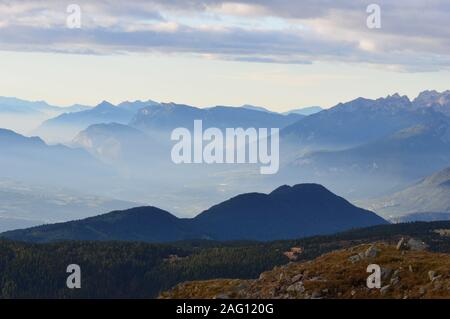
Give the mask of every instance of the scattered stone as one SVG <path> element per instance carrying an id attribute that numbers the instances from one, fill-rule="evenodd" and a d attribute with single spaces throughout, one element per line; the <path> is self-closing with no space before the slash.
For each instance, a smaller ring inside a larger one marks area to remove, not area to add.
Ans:
<path id="1" fill-rule="evenodd" d="M 429 277 L 431 282 L 436 282 L 434 281 L 438 280 L 442 278 L 442 275 L 436 275 L 436 272 L 431 270 L 428 273 L 428 277 Z"/>
<path id="2" fill-rule="evenodd" d="M 394 277 L 392 278 L 391 279 L 390 283 L 392 286 L 396 286 L 399 282 L 400 278 L 399 280 L 399 277 Z"/>
<path id="3" fill-rule="evenodd" d="M 325 279 L 319 276 L 317 276 L 310 278 L 309 281 L 326 281 Z"/>
<path id="4" fill-rule="evenodd" d="M 381 275 L 382 279 L 386 279 L 386 278 L 390 277 L 391 273 L 392 273 L 392 269 L 386 268 L 382 268 L 381 271 Z"/>
<path id="5" fill-rule="evenodd" d="M 420 287 L 419 292 L 422 296 L 424 294 L 426 293 L 426 289 L 424 287 Z"/>
<path id="6" fill-rule="evenodd" d="M 304 288 L 303 282 L 298 282 L 296 283 L 291 285 L 287 287 L 286 291 L 289 292 L 294 292 L 301 293 L 305 292 L 305 286 Z"/>
<path id="7" fill-rule="evenodd" d="M 398 250 L 402 250 L 406 249 L 405 240 L 406 239 L 402 237 L 397 244 L 396 249 Z"/>
<path id="8" fill-rule="evenodd" d="M 259 277 L 260 280 L 263 280 L 267 278 L 267 276 L 268 278 L 267 273 L 261 273 Z"/>
<path id="9" fill-rule="evenodd" d="M 361 260 L 360 256 L 358 255 L 352 255 L 354 256 L 350 256 L 348 259 L 350 262 L 355 263 Z"/>
<path id="10" fill-rule="evenodd" d="M 380 293 L 383 295 L 387 293 L 389 291 L 391 286 L 389 285 L 387 285 L 385 286 L 380 289 Z"/>
<path id="11" fill-rule="evenodd" d="M 408 267 L 410 272 L 414 272 L 412 265 L 408 265 L 410 266 Z"/>
<path id="12" fill-rule="evenodd" d="M 217 295 L 216 295 L 214 299 L 220 299 L 224 300 L 226 299 L 230 299 L 230 296 L 227 294 L 219 294 Z"/>
<path id="13" fill-rule="evenodd" d="M 423 251 L 427 249 L 428 249 L 428 245 L 421 241 L 412 238 L 408 240 L 407 245 L 410 250 L 417 251 Z"/>
<path id="14" fill-rule="evenodd" d="M 434 271 L 429 271 L 428 274 L 429 279 L 432 283 L 433 282 L 436 275 L 436 272 Z"/>
<path id="15" fill-rule="evenodd" d="M 322 295 L 321 295 L 320 291 L 316 291 L 318 290 L 314 291 L 313 292 L 311 295 L 311 299 L 321 299 Z"/>
<path id="16" fill-rule="evenodd" d="M 379 249 L 378 249 L 373 245 L 371 246 L 365 251 L 364 256 L 367 258 L 374 258 L 378 255 L 379 251 Z"/>
<path id="17" fill-rule="evenodd" d="M 292 285 L 293 284 L 299 281 L 303 278 L 303 274 L 299 274 L 295 275 L 291 280 Z"/>

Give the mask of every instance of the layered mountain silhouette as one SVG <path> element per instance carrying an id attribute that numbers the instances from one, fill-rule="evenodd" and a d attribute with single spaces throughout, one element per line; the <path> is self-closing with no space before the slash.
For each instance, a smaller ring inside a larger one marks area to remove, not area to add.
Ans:
<path id="1" fill-rule="evenodd" d="M 46 121 L 32 133 L 34 133 L 42 137 L 47 141 L 70 141 L 77 133 L 91 125 L 101 123 L 107 123 L 114 122 L 124 124 L 128 123 L 135 113 L 129 106 L 122 108 L 105 101 L 104 101 L 92 109 L 71 113 L 65 113 Z"/>
<path id="2" fill-rule="evenodd" d="M 303 237 L 311 235 L 332 233 L 349 229 L 387 223 L 384 219 L 369 211 L 354 206 L 342 198 L 330 192 L 322 186 L 314 184 L 300 184 L 292 187 L 282 186 L 269 194 L 253 193 L 240 195 L 210 208 L 192 219 L 180 219 L 163 210 L 153 207 L 141 207 L 123 211 L 118 211 L 82 220 L 43 226 L 3 233 L 1 237 L 22 241 L 43 242 L 67 240 L 134 240 L 152 242 L 165 242 L 198 238 L 220 240 L 270 240 Z"/>
<path id="3" fill-rule="evenodd" d="M 420 104 L 420 100 L 413 104 L 407 96 L 394 95 L 374 100 L 361 98 L 345 103 L 341 103 L 330 109 L 309 116 L 303 120 L 286 127 L 281 134 L 285 141 L 301 148 L 309 148 L 313 150 L 326 148 L 331 149 L 342 149 L 364 144 L 389 135 L 406 128 L 422 124 L 433 123 L 444 115 Z"/>
<path id="4" fill-rule="evenodd" d="M 387 191 L 402 188 L 447 166 L 450 162 L 450 118 L 442 117 L 431 123 L 418 125 L 401 130 L 395 133 L 366 144 L 343 150 L 331 151 L 318 151 L 296 158 L 285 170 L 298 178 L 305 177 L 333 181 L 337 181 L 342 185 L 346 184 L 361 195 L 374 195 Z M 292 173 L 297 171 L 298 176 Z"/>
<path id="5" fill-rule="evenodd" d="M 302 115 L 307 116 L 318 113 L 324 110 L 322 107 L 318 106 L 312 106 L 308 107 L 300 108 L 290 110 L 290 111 L 285 112 L 282 114 L 291 114 L 293 113 Z"/>
<path id="6" fill-rule="evenodd" d="M 213 127 L 222 129 L 239 127 L 246 128 L 252 127 L 257 128 L 283 128 L 303 118 L 303 116 L 297 114 L 285 115 L 246 108 L 240 108 L 223 106 L 219 106 L 203 109 L 186 105 L 171 103 L 163 103 L 157 106 L 147 107 L 139 110 L 129 124 L 132 126 L 148 132 L 173 130 L 174 128 L 181 127 L 189 129 L 193 127 L 194 120 L 202 120 L 204 128 Z"/>
<path id="7" fill-rule="evenodd" d="M 26 133 L 37 126 L 44 121 L 48 119 L 59 115 L 63 113 L 76 112 L 88 109 L 89 107 L 77 104 L 69 107 L 60 107 L 49 104 L 43 101 L 28 101 L 11 97 L 0 97 L 0 127 L 10 129 L 22 133 Z"/>
<path id="8" fill-rule="evenodd" d="M 85 151 L 81 149 L 74 149 L 61 145 L 47 145 L 43 140 L 38 137 L 26 137 L 9 130 L 0 129 L 0 147 L 2 151 L 0 154 L 0 166 L 3 168 L 0 172 L 0 178 L 30 182 L 60 185 L 71 185 L 84 188 L 88 186 L 95 187 L 96 183 L 102 179 L 106 181 L 111 174 L 110 170 L 92 157 Z"/>
<path id="9" fill-rule="evenodd" d="M 107 162 L 118 162 L 127 163 L 130 165 L 154 163 L 155 158 L 160 158 L 164 156 L 163 151 L 166 151 L 166 159 L 169 159 L 170 149 L 164 147 L 164 144 L 158 143 L 158 141 L 137 129 L 127 125 L 115 123 L 107 124 L 94 124 L 79 133 L 72 142 L 72 145 L 83 148 L 96 157 Z"/>
<path id="10" fill-rule="evenodd" d="M 39 114 L 52 115 L 60 114 L 66 112 L 77 112 L 89 109 L 90 107 L 78 104 L 67 107 L 62 107 L 51 105 L 44 101 L 28 101 L 16 98 L 10 97 L 0 97 L 0 114 L 6 114 L 8 113 L 13 114 L 13 113 L 25 115 L 35 115 Z"/>

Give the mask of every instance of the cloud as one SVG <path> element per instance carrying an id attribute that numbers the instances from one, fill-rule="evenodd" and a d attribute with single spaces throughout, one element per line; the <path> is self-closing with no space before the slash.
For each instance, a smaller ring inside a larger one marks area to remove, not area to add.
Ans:
<path id="1" fill-rule="evenodd" d="M 53 0 L 24 0 L 0 2 L 0 37 L 0 47 L 4 50 L 27 51 L 45 51 L 89 54 L 116 54 L 130 52 L 156 52 L 190 54 L 228 60 L 265 63 L 312 63 L 317 61 L 363 63 L 400 71 L 432 71 L 448 68 L 450 59 L 450 5 L 448 1 L 430 0 L 426 2 L 417 0 L 377 1 L 382 11 L 382 29 L 369 29 L 366 25 L 366 8 L 372 1 L 306 0 L 302 1 L 280 0 L 236 0 L 232 1 L 212 0 L 141 0 L 117 1 L 109 0 L 89 1 L 77 0 L 82 9 L 82 28 L 75 30 L 66 29 L 65 23 L 67 15 L 65 2 Z"/>

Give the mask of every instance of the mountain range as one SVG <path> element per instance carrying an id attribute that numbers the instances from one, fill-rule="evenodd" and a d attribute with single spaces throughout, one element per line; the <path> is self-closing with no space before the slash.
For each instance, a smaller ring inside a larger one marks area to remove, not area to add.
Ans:
<path id="1" fill-rule="evenodd" d="M 71 141 L 75 135 L 89 126 L 95 124 L 114 122 L 120 124 L 127 124 L 132 118 L 139 107 L 143 107 L 143 105 L 153 104 L 153 101 L 146 102 L 136 101 L 135 103 L 125 102 L 117 106 L 114 105 L 104 100 L 103 102 L 92 108 L 83 111 L 71 113 L 65 113 L 50 119 L 42 123 L 33 133 L 40 136 L 49 142 Z"/>
<path id="2" fill-rule="evenodd" d="M 11 97 L 0 97 L 0 127 L 13 130 L 22 133 L 27 133 L 37 126 L 43 121 L 59 115 L 63 113 L 77 112 L 85 110 L 89 108 L 88 106 L 80 105 L 78 104 L 67 107 L 62 107 L 51 105 L 43 101 L 28 101 Z"/>
<path id="3" fill-rule="evenodd" d="M 106 214 L 77 221 L 34 227 L 29 229 L 12 231 L 1 234 L 1 237 L 21 241 L 44 242 L 67 240 L 119 240 L 157 242 L 168 242 L 187 239 L 237 240 L 270 240 L 296 238 L 314 235 L 332 233 L 349 229 L 387 223 L 384 219 L 369 211 L 354 206 L 342 198 L 330 192 L 322 186 L 314 184 L 301 184 L 293 186 L 281 186 L 269 194 L 253 193 L 243 194 L 214 206 L 191 219 L 180 219 L 161 209 L 154 207 L 139 207 L 124 211 L 116 211 Z"/>
<path id="4" fill-rule="evenodd" d="M 154 205 L 182 216 L 190 216 L 228 198 L 252 190 L 265 193 L 281 184 L 318 183 L 354 202 L 377 200 L 401 191 L 420 180 L 450 165 L 450 141 L 449 92 L 424 91 L 414 100 L 395 94 L 384 98 L 372 99 L 359 98 L 307 116 L 295 114 L 284 115 L 259 107 L 247 105 L 240 107 L 217 106 L 203 109 L 187 105 L 151 101 L 129 101 L 114 105 L 106 101 L 92 108 L 75 105 L 73 111 L 58 115 L 47 121 L 36 131 L 40 137 L 28 137 L 5 130 L 0 130 L 0 145 L 6 146 L 0 157 L 0 163 L 9 169 L 0 171 L 0 178 L 23 182 L 28 185 L 54 185 L 111 198 Z M 192 127 L 194 118 L 203 120 L 204 127 L 277 127 L 281 128 L 280 171 L 274 176 L 260 176 L 257 165 L 246 164 L 224 165 L 176 165 L 171 161 L 170 154 L 173 143 L 170 139 L 170 131 L 177 127 Z M 46 103 L 4 99 L 4 105 L 42 110 L 59 112 L 59 108 Z M 66 145 L 49 145 L 63 140 Z M 420 212 L 415 210 L 403 212 L 406 214 Z"/>
<path id="5" fill-rule="evenodd" d="M 408 97 L 395 94 L 384 98 L 380 98 L 376 100 L 361 98 L 345 103 L 341 103 L 331 108 L 312 115 L 285 128 L 281 134 L 284 139 L 300 148 L 307 148 L 311 150 L 324 149 L 343 149 L 364 144 L 395 133 L 400 130 L 421 124 L 433 123 L 441 118 L 441 113 L 437 112 L 430 108 L 411 102 Z"/>
<path id="6" fill-rule="evenodd" d="M 0 154 L 0 166 L 4 168 L 0 172 L 0 178 L 38 184 L 57 185 L 64 186 L 71 185 L 78 188 L 91 189 L 97 187 L 107 181 L 113 176 L 112 171 L 107 167 L 95 159 L 83 149 L 75 149 L 62 145 L 48 145 L 43 140 L 38 137 L 28 137 L 21 135 L 9 130 L 0 129 L 0 148 L 3 150 Z"/>

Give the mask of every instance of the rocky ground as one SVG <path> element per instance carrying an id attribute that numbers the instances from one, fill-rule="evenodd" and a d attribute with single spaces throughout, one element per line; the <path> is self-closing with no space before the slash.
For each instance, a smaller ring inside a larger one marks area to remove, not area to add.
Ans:
<path id="1" fill-rule="evenodd" d="M 181 283 L 168 292 L 163 292 L 159 298 L 202 299 L 229 299 L 234 298 L 281 299 L 358 298 L 392 298 L 396 299 L 437 298 L 450 298 L 450 255 L 426 251 L 427 246 L 417 240 L 401 240 L 396 246 L 380 243 L 368 245 L 362 245 L 329 253 L 310 261 L 299 263 L 292 262 L 284 266 L 277 267 L 270 271 L 262 273 L 258 279 L 252 280 L 224 279 Z M 379 265 L 381 269 L 381 287 L 369 289 L 367 285 L 367 277 L 372 274 L 366 271 L 369 264 Z"/>

